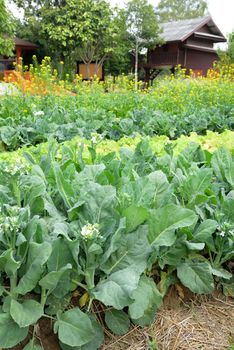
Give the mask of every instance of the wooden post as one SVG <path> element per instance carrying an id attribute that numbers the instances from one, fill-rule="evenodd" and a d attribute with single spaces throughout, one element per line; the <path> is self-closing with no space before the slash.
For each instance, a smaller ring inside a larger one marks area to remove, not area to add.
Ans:
<path id="1" fill-rule="evenodd" d="M 18 65 L 20 63 L 20 59 L 22 56 L 22 48 L 20 47 L 16 47 L 16 64 Z"/>

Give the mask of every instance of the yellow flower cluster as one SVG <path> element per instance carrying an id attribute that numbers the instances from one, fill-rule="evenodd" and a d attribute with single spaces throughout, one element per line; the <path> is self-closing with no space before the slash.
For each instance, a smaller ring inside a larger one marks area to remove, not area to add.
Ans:
<path id="1" fill-rule="evenodd" d="M 183 112 L 185 105 L 190 104 L 202 107 L 205 103 L 208 106 L 214 106 L 224 102 L 233 98 L 234 65 L 226 64 L 222 62 L 218 62 L 208 72 L 207 77 L 196 74 L 191 70 L 189 74 L 180 66 L 177 67 L 174 74 L 166 75 L 161 78 L 155 79 L 153 86 L 148 87 L 140 80 L 138 84 L 138 94 L 154 96 L 157 101 L 158 108 L 166 111 L 175 110 L 175 103 L 179 112 Z M 104 96 L 106 92 L 127 92 L 134 91 L 134 75 L 127 76 L 123 74 L 117 77 L 106 77 L 105 81 L 100 81 L 97 76 L 88 81 L 84 81 L 81 75 L 76 75 L 74 80 L 64 72 L 64 63 L 62 60 L 55 69 L 50 57 L 45 57 L 39 65 L 36 56 L 33 56 L 33 63 L 29 67 L 23 65 L 22 58 L 18 63 L 14 72 L 8 77 L 8 81 L 15 83 L 19 89 L 28 94 L 39 95 L 51 94 L 58 95 L 77 94 L 95 99 L 95 95 Z M 226 87 L 225 95 L 222 93 Z"/>

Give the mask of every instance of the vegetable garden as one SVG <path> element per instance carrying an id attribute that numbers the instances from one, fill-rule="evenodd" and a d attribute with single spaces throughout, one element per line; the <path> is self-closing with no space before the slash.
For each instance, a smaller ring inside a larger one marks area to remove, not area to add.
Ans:
<path id="1" fill-rule="evenodd" d="M 229 79 L 170 79 L 162 79 L 153 89 L 136 92 L 122 88 L 106 91 L 101 83 L 73 85 L 73 93 L 34 95 L 30 92 L 0 98 L 0 136 L 1 142 L 0 165 L 0 263 L 1 279 L 0 348 L 43 349 L 43 342 L 38 335 L 39 319 L 50 319 L 59 347 L 64 350 L 100 350 L 104 340 L 105 328 L 116 335 L 124 335 L 134 324 L 143 327 L 151 325 L 171 285 L 181 286 L 197 294 L 212 294 L 217 288 L 228 297 L 234 297 L 233 259 L 234 255 L 234 114 L 234 95 L 233 82 Z"/>

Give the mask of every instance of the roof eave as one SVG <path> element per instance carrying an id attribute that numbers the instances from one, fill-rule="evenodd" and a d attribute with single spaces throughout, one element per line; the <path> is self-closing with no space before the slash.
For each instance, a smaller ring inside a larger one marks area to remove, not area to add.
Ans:
<path id="1" fill-rule="evenodd" d="M 187 44 L 183 45 L 184 48 L 185 46 L 185 48 L 197 51 L 202 51 L 206 52 L 213 53 L 217 54 L 217 51 L 215 49 L 206 47 L 199 46 Z"/>
<path id="2" fill-rule="evenodd" d="M 204 18 L 204 21 L 203 21 L 194 29 L 189 33 L 182 38 L 181 40 L 182 42 L 189 38 L 192 34 L 201 28 L 205 25 L 209 23 L 211 21 L 218 30 L 219 33 L 222 38 L 223 36 L 224 41 L 223 42 L 226 42 L 226 38 L 225 37 L 216 24 L 213 20 L 211 16 L 206 16 L 208 17 Z M 221 42 L 223 41 L 219 41 Z"/>
<path id="3" fill-rule="evenodd" d="M 184 41 L 191 36 L 194 32 L 198 30 L 206 24 L 211 20 L 212 20 L 211 16 L 206 16 L 208 17 L 204 18 L 204 20 L 199 23 L 199 26 L 198 24 L 196 28 L 195 28 L 184 36 L 185 37 L 182 37 L 180 41 L 182 42 Z"/>
<path id="4" fill-rule="evenodd" d="M 194 32 L 194 36 L 198 38 L 208 39 L 214 42 L 214 43 L 225 42 L 228 40 L 225 37 L 221 36 L 214 35 L 200 32 Z"/>

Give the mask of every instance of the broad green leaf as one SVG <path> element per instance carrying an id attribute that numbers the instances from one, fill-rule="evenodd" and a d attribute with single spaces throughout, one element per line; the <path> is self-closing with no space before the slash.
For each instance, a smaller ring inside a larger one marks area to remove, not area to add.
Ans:
<path id="1" fill-rule="evenodd" d="M 181 282 L 194 293 L 203 294 L 207 294 L 211 293 L 214 289 L 214 283 L 209 263 L 205 262 L 199 262 L 187 261 L 185 262 L 180 264 L 177 268 L 177 275 Z"/>
<path id="2" fill-rule="evenodd" d="M 5 271 L 8 277 L 10 277 L 14 276 L 19 268 L 21 263 L 18 261 L 16 261 L 13 255 L 13 250 L 11 249 L 9 249 L 7 250 L 1 254 L 0 259 L 0 271 Z"/>
<path id="3" fill-rule="evenodd" d="M 161 171 L 157 171 L 150 173 L 146 178 L 148 181 L 149 191 L 149 195 L 151 192 L 152 199 L 151 201 L 154 208 L 157 208 L 162 206 L 165 205 L 171 194 L 171 187 L 169 183 L 165 174 Z"/>
<path id="4" fill-rule="evenodd" d="M 73 206 L 73 202 L 75 197 L 75 194 L 71 184 L 66 180 L 62 171 L 58 164 L 54 162 L 53 165 L 53 169 L 57 187 L 58 191 L 64 202 L 67 208 L 71 208 Z"/>
<path id="5" fill-rule="evenodd" d="M 139 279 L 139 274 L 132 268 L 127 268 L 117 271 L 112 274 L 106 279 L 98 283 L 93 293 L 94 297 L 98 300 L 100 300 L 103 304 L 107 306 L 111 306 L 118 310 L 120 310 L 129 305 L 132 301 L 131 297 L 133 292 L 137 287 Z"/>
<path id="6" fill-rule="evenodd" d="M 87 181 L 100 182 L 96 180 L 99 178 L 98 177 L 102 174 L 105 169 L 106 168 L 104 164 L 96 164 L 94 165 L 86 165 L 83 170 L 79 173 L 77 177 L 80 185 L 81 184 L 87 182 Z"/>
<path id="7" fill-rule="evenodd" d="M 197 217 L 193 211 L 179 206 L 174 204 L 170 204 L 158 209 L 150 211 L 149 224 L 149 233 L 148 237 L 150 244 L 154 247 L 167 246 L 171 246 L 175 242 L 176 238 L 175 233 L 176 229 L 186 227 L 193 225 L 196 221 Z"/>
<path id="8" fill-rule="evenodd" d="M 134 301 L 129 307 L 129 314 L 136 324 L 138 319 L 141 325 L 149 325 L 153 320 L 152 318 L 150 321 L 148 315 L 150 314 L 154 317 L 156 310 L 161 306 L 162 302 L 162 295 L 158 290 L 155 283 L 152 279 L 145 276 L 142 276 L 139 282 L 137 289 L 133 292 L 132 297 Z M 153 310 L 153 313 L 149 312 Z M 145 320 L 143 319 L 146 315 Z"/>
<path id="9" fill-rule="evenodd" d="M 29 245 L 29 251 L 27 263 L 27 269 L 25 273 L 20 280 L 17 287 L 16 288 L 16 292 L 23 295 L 29 292 L 34 289 L 41 277 L 41 275 L 44 269 L 43 265 L 45 264 L 49 257 L 51 253 L 51 245 L 47 242 L 41 243 L 43 244 L 31 243 Z"/>
<path id="10" fill-rule="evenodd" d="M 45 313 L 49 315 L 57 315 L 55 314 L 59 311 L 57 310 L 64 310 L 68 307 L 71 300 L 72 295 L 68 295 L 64 297 L 60 297 L 58 298 L 53 294 L 51 294 L 47 297 L 46 302 L 46 306 L 47 306 L 45 310 L 46 311 Z"/>
<path id="11" fill-rule="evenodd" d="M 80 346 L 72 347 L 64 344 L 60 342 L 60 347 L 61 345 L 62 350 L 99 350 L 104 341 L 104 336 L 103 329 L 99 322 L 97 322 L 97 321 L 93 315 L 89 315 L 89 317 L 92 323 L 93 329 L 95 333 L 95 335 L 93 339 L 88 343 L 84 345 Z"/>
<path id="12" fill-rule="evenodd" d="M 101 264 L 103 265 L 111 256 L 118 248 L 121 244 L 123 240 L 122 238 L 126 231 L 126 220 L 125 218 L 121 218 L 119 222 L 118 228 L 116 229 L 114 233 L 111 234 L 109 241 L 108 247 L 103 254 Z"/>
<path id="13" fill-rule="evenodd" d="M 198 242 L 204 242 L 206 243 L 210 238 L 214 232 L 215 232 L 218 225 L 219 224 L 215 221 L 210 219 L 207 219 L 201 223 L 195 232 L 194 235 L 193 241 Z"/>
<path id="14" fill-rule="evenodd" d="M 234 199 L 227 199 L 229 200 L 225 200 L 222 204 L 220 214 L 220 222 L 224 221 L 225 222 L 231 222 L 229 223 L 234 224 L 234 214 L 233 216 L 234 208 Z"/>
<path id="15" fill-rule="evenodd" d="M 215 173 L 219 180 L 223 181 L 224 182 L 228 182 L 233 189 L 234 187 L 234 164 L 231 153 L 227 150 L 224 148 L 219 148 L 213 155 L 212 160 L 211 162 Z"/>
<path id="16" fill-rule="evenodd" d="M 13 298 L 10 296 L 8 295 L 2 298 L 2 310 L 6 313 L 10 313 L 10 310 L 11 302 Z"/>
<path id="17" fill-rule="evenodd" d="M 57 321 L 55 322 L 54 329 L 57 334 L 58 331 L 58 336 L 60 341 L 65 344 L 74 347 L 81 346 L 90 342 L 95 336 L 95 332 L 90 319 L 87 314 L 83 313 L 80 309 L 76 307 L 63 313 L 58 311 L 57 317 Z"/>
<path id="18" fill-rule="evenodd" d="M 62 276 L 70 270 L 72 269 L 72 265 L 71 264 L 67 264 L 67 265 L 61 268 L 57 271 L 52 271 L 50 272 L 39 281 L 39 285 L 50 293 L 56 288 Z"/>
<path id="19" fill-rule="evenodd" d="M 72 264 L 74 262 L 72 254 L 68 244 L 69 243 L 67 239 L 63 237 L 59 237 L 53 241 L 52 244 L 52 251 L 50 256 L 47 262 L 48 271 L 50 272 L 53 271 L 57 271 L 63 267 L 68 264 Z"/>
<path id="20" fill-rule="evenodd" d="M 190 202 L 199 194 L 203 194 L 206 189 L 210 186 L 211 181 L 213 172 L 212 173 L 212 169 L 206 168 L 202 168 L 204 169 L 198 169 L 195 174 L 193 173 L 188 176 L 181 189 L 183 195 L 183 193 L 185 194 L 185 198 Z"/>
<path id="21" fill-rule="evenodd" d="M 148 216 L 148 212 L 146 208 L 135 206 L 137 205 L 132 204 L 131 206 L 125 209 L 122 213 L 123 216 L 126 217 L 126 226 L 127 232 L 130 232 L 134 230 L 140 225 L 144 223 Z"/>
<path id="22" fill-rule="evenodd" d="M 128 332 L 130 325 L 130 321 L 128 316 L 124 311 L 120 310 L 111 309 L 105 312 L 105 322 L 108 327 L 114 334 L 118 335 L 122 335 Z"/>
<path id="23" fill-rule="evenodd" d="M 12 300 L 11 303 L 10 310 L 10 314 L 14 321 L 22 328 L 31 325 L 35 324 L 42 316 L 44 312 L 41 304 L 34 300 L 25 300 L 22 304 L 16 301 L 17 300 Z"/>
<path id="24" fill-rule="evenodd" d="M 40 176 L 36 175 L 32 175 L 26 180 L 28 180 L 28 184 L 24 197 L 24 203 L 30 206 L 31 213 L 36 214 L 41 213 L 44 208 L 44 204 L 43 199 L 46 195 L 46 187 L 45 180 Z M 37 167 L 39 166 L 34 166 Z"/>
<path id="25" fill-rule="evenodd" d="M 28 333 L 28 327 L 24 328 L 20 328 L 17 323 L 16 324 L 12 318 L 11 318 L 9 314 L 0 313 L 0 347 L 5 349 L 7 348 L 11 348 L 18 344 L 19 343 L 24 339 L 25 339 Z"/>
<path id="26" fill-rule="evenodd" d="M 82 187 L 81 191 L 82 193 L 80 200 L 84 200 L 84 204 L 82 206 L 80 215 L 87 221 L 91 223 L 98 223 L 105 219 L 107 219 L 113 215 L 113 210 L 117 202 L 116 195 L 116 191 L 115 187 L 107 185 L 103 186 L 97 183 L 89 182 L 86 186 Z"/>
<path id="27" fill-rule="evenodd" d="M 145 269 L 147 264 L 147 260 L 151 251 L 151 248 L 148 241 L 147 237 L 148 229 L 147 225 L 138 227 L 139 228 L 135 231 L 127 234 L 123 234 L 120 241 L 118 245 L 116 243 L 116 249 L 111 255 L 108 261 L 101 265 L 101 269 L 107 274 L 132 266 L 141 274 Z M 144 249 L 141 248 L 144 247 Z"/>
<path id="28" fill-rule="evenodd" d="M 43 350 L 41 346 L 37 344 L 36 345 L 34 339 L 33 339 L 31 340 L 30 340 L 28 344 L 22 349 L 25 350 Z"/>
<path id="29" fill-rule="evenodd" d="M 232 278 L 233 275 L 229 272 L 226 270 L 222 268 L 212 268 L 211 271 L 212 269 L 212 274 L 216 276 L 224 279 L 228 279 L 228 280 Z"/>
<path id="30" fill-rule="evenodd" d="M 123 189 L 124 194 L 127 193 L 130 198 L 130 204 L 137 207 L 153 208 L 157 208 L 165 204 L 169 198 L 171 194 L 171 187 L 169 183 L 165 174 L 161 171 L 155 171 L 144 177 L 140 177 L 134 182 L 130 182 L 125 185 Z"/>
<path id="31" fill-rule="evenodd" d="M 184 237 L 180 237 L 172 246 L 168 247 L 161 247 L 157 256 L 158 263 L 161 269 L 164 269 L 165 265 L 174 266 L 175 266 L 179 265 L 182 259 L 187 256 L 188 252 L 188 250 L 185 244 L 186 238 Z"/>

